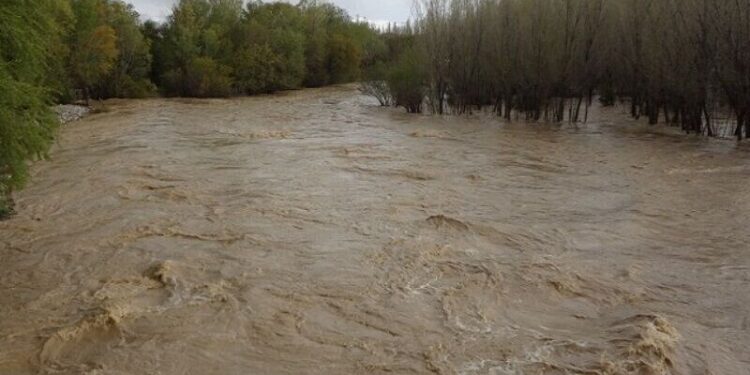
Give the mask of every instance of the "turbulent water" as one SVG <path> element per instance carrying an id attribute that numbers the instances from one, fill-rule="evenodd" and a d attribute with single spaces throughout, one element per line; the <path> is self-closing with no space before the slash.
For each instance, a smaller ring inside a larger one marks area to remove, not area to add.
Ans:
<path id="1" fill-rule="evenodd" d="M 28 188 L 16 194 L 18 216 L 0 223 L 0 374 L 369 374 L 386 373 L 489 374 L 748 374 L 750 366 L 750 146 L 675 134 L 632 123 L 616 110 L 594 113 L 590 124 L 578 127 L 502 123 L 489 116 L 451 117 L 409 116 L 398 110 L 380 108 L 348 86 L 273 96 L 224 100 L 153 100 L 112 102 L 110 111 L 67 125 L 49 161 L 37 163 Z"/>

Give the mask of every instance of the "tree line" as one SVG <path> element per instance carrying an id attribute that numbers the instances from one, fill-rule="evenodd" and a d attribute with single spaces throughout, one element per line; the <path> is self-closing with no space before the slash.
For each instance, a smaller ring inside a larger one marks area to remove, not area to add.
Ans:
<path id="1" fill-rule="evenodd" d="M 138 98 L 161 94 L 169 96 L 220 97 L 230 95 L 268 93 L 280 90 L 314 87 L 357 80 L 373 46 L 381 43 L 377 32 L 366 23 L 353 22 L 345 11 L 331 4 L 312 0 L 301 0 L 298 4 L 251 2 L 246 4 L 241 0 L 179 0 L 165 22 L 142 21 L 133 6 L 121 0 L 2 0 L 0 4 L 0 218 L 10 213 L 10 193 L 23 185 L 27 172 L 27 160 L 43 158 L 53 140 L 58 121 L 51 108 L 52 104 L 115 97 Z"/>
<path id="2" fill-rule="evenodd" d="M 734 136 L 741 139 L 750 135 L 750 0 L 417 0 L 418 19 L 413 26 L 390 29 L 385 34 L 386 40 L 400 40 L 408 45 L 371 71 L 361 90 L 376 97 L 384 104 L 403 106 L 408 112 L 465 113 L 488 107 L 509 120 L 514 116 L 533 121 L 586 121 L 589 107 L 595 98 L 607 106 L 619 101 L 627 104 L 634 118 L 647 117 L 650 123 L 664 122 L 678 126 L 688 133 L 717 135 L 716 121 L 730 119 Z"/>
<path id="3" fill-rule="evenodd" d="M 353 22 L 345 11 L 331 4 L 305 0 L 297 4 L 252 2 L 243 8 L 242 0 L 182 0 L 175 8 L 167 23 L 160 25 L 148 21 L 144 26 L 145 34 L 151 42 L 154 61 L 151 78 L 167 95 L 186 96 L 226 96 L 234 94 L 254 94 L 348 82 L 358 79 L 365 50 L 379 39 L 376 32 L 367 24 Z"/>

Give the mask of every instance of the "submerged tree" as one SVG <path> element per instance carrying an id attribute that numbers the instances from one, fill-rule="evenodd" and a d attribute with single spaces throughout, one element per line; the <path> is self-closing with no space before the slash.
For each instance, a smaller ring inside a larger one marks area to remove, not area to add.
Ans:
<path id="1" fill-rule="evenodd" d="M 389 106 L 393 104 L 393 96 L 386 80 L 389 70 L 389 65 L 382 62 L 377 62 L 368 68 L 359 87 L 360 92 L 366 95 L 374 97 L 378 101 L 381 106 Z"/>
<path id="2" fill-rule="evenodd" d="M 426 104 L 433 113 L 464 113 L 487 106 L 508 120 L 515 114 L 531 121 L 586 121 L 594 97 L 599 94 L 601 103 L 613 104 L 617 98 L 629 103 L 631 115 L 636 118 L 645 117 L 652 123 L 664 121 L 681 127 L 685 132 L 712 135 L 718 134 L 714 118 L 729 115 L 735 119 L 734 134 L 739 138 L 750 136 L 750 44 L 750 2 L 712 0 L 418 0 L 415 44 L 424 52 L 420 63 L 426 74 L 425 82 L 412 81 L 413 89 L 425 89 Z M 390 65 L 395 66 L 398 58 L 392 57 Z"/>
<path id="3" fill-rule="evenodd" d="M 422 63 L 423 58 L 420 52 L 422 52 L 414 47 L 406 50 L 399 56 L 387 76 L 387 83 L 395 105 L 404 107 L 410 113 L 422 113 L 422 106 L 425 96 L 425 85 L 427 78 L 427 74 Z"/>

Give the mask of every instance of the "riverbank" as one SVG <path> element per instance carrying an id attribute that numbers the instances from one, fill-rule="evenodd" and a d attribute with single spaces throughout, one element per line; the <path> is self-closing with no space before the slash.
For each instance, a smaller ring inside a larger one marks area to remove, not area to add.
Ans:
<path id="1" fill-rule="evenodd" d="M 53 107 L 53 111 L 56 113 L 59 120 L 62 125 L 79 120 L 83 118 L 93 111 L 88 106 L 68 104 L 70 105 L 57 105 Z M 0 221 L 8 219 L 14 212 L 14 204 L 12 198 L 9 197 L 0 190 Z"/>

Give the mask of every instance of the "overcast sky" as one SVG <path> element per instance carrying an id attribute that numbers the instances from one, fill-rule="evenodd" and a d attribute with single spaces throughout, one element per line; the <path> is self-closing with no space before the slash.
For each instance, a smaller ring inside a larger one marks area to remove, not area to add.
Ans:
<path id="1" fill-rule="evenodd" d="M 328 0 L 346 10 L 352 17 L 361 16 L 375 23 L 396 22 L 404 22 L 410 17 L 412 0 Z M 146 19 L 153 19 L 159 21 L 163 21 L 170 14 L 171 6 L 179 0 L 125 0 L 132 3 L 141 15 Z M 287 2 L 296 3 L 296 0 L 286 0 Z"/>

